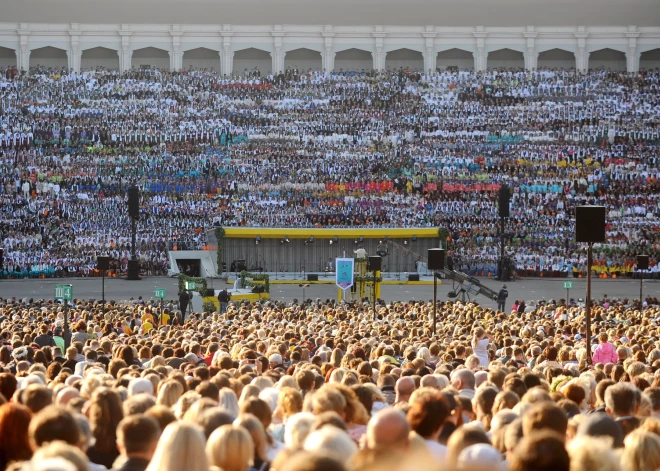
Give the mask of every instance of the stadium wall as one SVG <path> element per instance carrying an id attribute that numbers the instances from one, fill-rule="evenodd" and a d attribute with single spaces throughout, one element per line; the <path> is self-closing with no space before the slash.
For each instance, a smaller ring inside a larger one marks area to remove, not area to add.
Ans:
<path id="1" fill-rule="evenodd" d="M 363 69 L 368 67 L 379 70 L 390 68 L 409 67 L 426 71 L 454 65 L 479 71 L 490 68 L 523 66 L 529 70 L 545 64 L 573 65 L 581 72 L 600 65 L 636 73 L 642 67 L 657 67 L 660 44 L 660 26 L 570 26 L 558 27 L 538 26 L 502 27 L 393 26 L 271 25 L 104 24 L 62 23 L 0 23 L 0 66 L 13 65 L 26 71 L 39 64 L 70 69 L 77 72 L 95 66 L 118 67 L 121 71 L 148 65 L 177 71 L 188 67 L 213 68 L 225 75 L 258 68 L 264 74 L 295 66 L 303 69 L 320 67 L 328 71 L 348 68 Z"/>

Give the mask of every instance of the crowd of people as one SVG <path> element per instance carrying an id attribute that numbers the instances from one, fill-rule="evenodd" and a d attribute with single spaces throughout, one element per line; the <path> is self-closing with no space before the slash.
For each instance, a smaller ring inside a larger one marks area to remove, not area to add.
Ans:
<path id="1" fill-rule="evenodd" d="M 76 299 L 68 313 L 74 334 L 66 341 L 63 306 L 52 301 L 0 299 L 0 471 L 220 471 L 367 471 L 419 469 L 481 471 L 656 471 L 660 467 L 660 306 L 656 298 L 641 303 L 607 298 L 593 304 L 591 338 L 586 337 L 584 307 L 562 302 L 519 305 L 500 311 L 458 301 L 440 303 L 437 335 L 431 325 L 432 302 L 409 301 L 375 305 L 316 300 L 284 302 L 231 302 L 224 313 L 191 314 L 182 326 L 172 322 L 177 306 L 162 309 L 139 300 L 101 303 Z"/>
<path id="2" fill-rule="evenodd" d="M 505 239 L 519 272 L 529 274 L 585 272 L 586 254 L 574 242 L 574 207 L 582 203 L 606 205 L 608 243 L 596 247 L 595 265 L 599 273 L 631 275 L 639 252 L 651 255 L 652 273 L 657 273 L 658 233 L 660 72 L 656 70 L 629 73 L 597 69 L 584 73 L 561 69 L 520 70 L 500 69 L 477 73 L 451 69 L 426 74 L 402 69 L 377 72 L 336 72 L 288 70 L 277 75 L 221 76 L 210 70 L 167 71 L 134 69 L 124 73 L 99 68 L 78 74 L 41 67 L 26 74 L 7 69 L 0 77 L 0 227 L 5 251 L 3 277 L 90 275 L 98 252 L 110 254 L 122 270 L 130 259 L 130 222 L 125 209 L 125 188 L 136 183 L 142 192 L 142 219 L 138 227 L 137 256 L 149 273 L 167 273 L 167 251 L 177 247 L 200 249 L 207 245 L 204 229 L 213 225 L 276 227 L 444 227 L 449 231 L 457 262 L 463 260 L 467 271 L 492 270 L 499 257 L 496 194 L 502 184 L 512 187 L 511 215 L 505 229 Z"/>

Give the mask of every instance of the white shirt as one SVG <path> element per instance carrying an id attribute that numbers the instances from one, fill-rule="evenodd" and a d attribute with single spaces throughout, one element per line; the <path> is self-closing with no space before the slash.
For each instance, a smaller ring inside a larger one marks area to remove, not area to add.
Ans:
<path id="1" fill-rule="evenodd" d="M 435 459 L 439 462 L 444 463 L 446 460 L 447 451 L 447 447 L 439 443 L 438 441 L 430 439 L 426 439 L 425 442 L 429 450 Z"/>

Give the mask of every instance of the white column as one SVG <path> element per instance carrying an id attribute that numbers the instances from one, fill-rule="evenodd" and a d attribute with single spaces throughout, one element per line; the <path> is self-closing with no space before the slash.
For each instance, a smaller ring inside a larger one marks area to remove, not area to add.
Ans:
<path id="1" fill-rule="evenodd" d="M 374 53 L 372 53 L 373 61 L 373 68 L 378 71 L 386 69 L 386 54 L 384 51 L 384 39 L 387 33 L 382 30 L 382 26 L 376 26 L 376 32 L 373 32 L 372 35 L 375 40 L 375 44 Z"/>
<path id="2" fill-rule="evenodd" d="M 588 63 L 589 53 L 586 52 L 586 40 L 589 34 L 584 26 L 579 26 L 577 31 L 573 34 L 577 42 L 577 47 L 575 56 L 576 58 L 576 69 L 580 72 L 586 72 L 588 69 Z"/>
<path id="3" fill-rule="evenodd" d="M 624 34 L 628 39 L 628 48 L 626 53 L 627 67 L 627 72 L 635 72 L 635 73 L 639 71 L 639 59 L 640 55 L 637 51 L 637 38 L 639 37 L 640 33 L 636 31 L 636 26 L 628 26 L 628 32 Z"/>
<path id="4" fill-rule="evenodd" d="M 487 69 L 487 56 L 488 54 L 485 50 L 485 41 L 488 33 L 485 31 L 483 26 L 477 26 L 475 32 L 473 32 L 473 36 L 476 40 L 477 46 L 476 54 L 474 54 L 474 64 L 475 72 L 483 71 Z"/>
<path id="5" fill-rule="evenodd" d="M 233 33 L 228 31 L 224 31 L 221 33 L 223 40 L 221 56 L 221 73 L 224 75 L 233 75 L 233 61 L 234 53 L 231 49 L 231 38 L 233 35 Z"/>
<path id="6" fill-rule="evenodd" d="M 180 24 L 173 24 L 170 29 L 170 33 L 172 40 L 172 46 L 170 49 L 170 71 L 178 71 L 182 69 L 183 65 L 183 55 L 181 45 L 181 37 L 183 33 L 180 28 Z"/>
<path id="7" fill-rule="evenodd" d="M 17 56 L 17 68 L 20 72 L 22 70 L 28 73 L 29 71 L 29 63 L 30 57 L 29 40 L 30 30 L 26 29 L 18 29 L 19 39 L 19 47 L 16 52 Z"/>
<path id="8" fill-rule="evenodd" d="M 324 51 L 322 54 L 322 69 L 329 73 L 334 70 L 334 64 L 335 54 L 333 50 L 333 39 L 335 34 L 332 30 L 332 25 L 326 25 L 322 34 L 324 38 Z"/>
<path id="9" fill-rule="evenodd" d="M 70 32 L 71 36 L 71 47 L 69 52 L 68 50 L 69 69 L 74 71 L 76 73 L 80 73 L 81 65 L 81 60 L 82 52 L 80 48 L 79 41 L 79 32 L 74 34 Z"/>
<path id="10" fill-rule="evenodd" d="M 437 35 L 433 30 L 433 26 L 425 26 L 426 31 L 422 34 L 425 39 L 425 47 L 423 55 L 424 57 L 424 73 L 434 73 L 436 69 L 437 54 L 435 50 L 434 43 L 435 39 Z"/>
<path id="11" fill-rule="evenodd" d="M 525 69 L 529 71 L 533 70 L 537 68 L 537 63 L 538 55 L 536 52 L 535 43 L 535 39 L 538 33 L 534 31 L 534 26 L 526 26 L 526 32 L 523 34 L 526 39 L 526 51 L 522 54 L 524 54 Z"/>
<path id="12" fill-rule="evenodd" d="M 120 72 L 123 73 L 131 70 L 132 63 L 132 57 L 133 51 L 131 50 L 130 39 L 132 32 L 130 31 L 119 31 L 121 38 L 121 48 L 119 52 L 120 66 Z"/>
<path id="13" fill-rule="evenodd" d="M 282 43 L 282 39 L 285 34 L 281 29 L 280 25 L 280 29 L 272 31 L 273 41 L 272 66 L 272 72 L 274 76 L 284 71 L 284 55 Z"/>

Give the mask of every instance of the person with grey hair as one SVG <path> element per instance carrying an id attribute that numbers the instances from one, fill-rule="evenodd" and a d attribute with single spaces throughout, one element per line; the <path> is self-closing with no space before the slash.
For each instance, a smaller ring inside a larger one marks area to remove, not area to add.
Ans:
<path id="1" fill-rule="evenodd" d="M 474 373 L 475 377 L 475 388 L 479 388 L 480 386 L 488 381 L 488 372 L 486 371 L 478 371 Z"/>
<path id="2" fill-rule="evenodd" d="M 620 382 L 609 387 L 605 392 L 605 407 L 606 413 L 612 417 L 620 425 L 624 432 L 624 437 L 640 426 L 640 419 L 636 417 L 641 404 L 641 391 L 632 384 Z"/>
<path id="3" fill-rule="evenodd" d="M 184 360 L 185 360 L 192 365 L 197 365 L 197 364 L 199 361 L 199 359 L 196 354 L 192 353 L 189 353 L 184 356 Z"/>
<path id="4" fill-rule="evenodd" d="M 326 425 L 310 433 L 305 440 L 303 447 L 304 450 L 318 454 L 328 454 L 340 460 L 344 463 L 348 463 L 353 456 L 358 452 L 358 447 L 348 434 L 344 431 L 330 425 Z"/>
<path id="5" fill-rule="evenodd" d="M 539 345 L 535 345 L 531 347 L 530 351 L 530 355 L 531 357 L 529 361 L 527 366 L 532 369 L 535 368 L 538 357 L 542 354 L 542 349 Z"/>
<path id="6" fill-rule="evenodd" d="M 640 403 L 640 391 L 634 386 L 628 383 L 617 383 L 608 388 L 605 393 L 605 400 L 606 412 L 615 419 L 626 417 L 632 417 L 636 416 Z"/>
<path id="7" fill-rule="evenodd" d="M 466 368 L 461 368 L 452 372 L 450 385 L 459 391 L 459 394 L 470 399 L 474 399 L 475 393 L 475 373 Z"/>
<path id="8" fill-rule="evenodd" d="M 66 386 L 59 390 L 56 396 L 56 405 L 66 406 L 71 400 L 75 398 L 80 397 L 80 392 L 75 388 L 70 386 Z"/>
<path id="9" fill-rule="evenodd" d="M 424 388 L 425 387 L 441 390 L 442 389 L 439 378 L 435 375 L 426 375 L 421 378 L 420 383 L 420 387 Z"/>

